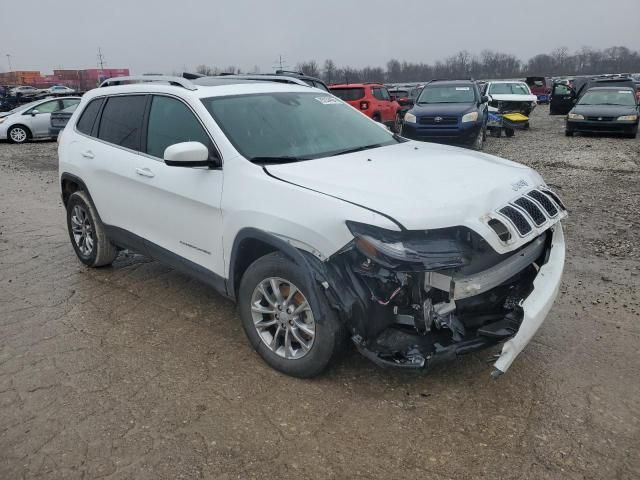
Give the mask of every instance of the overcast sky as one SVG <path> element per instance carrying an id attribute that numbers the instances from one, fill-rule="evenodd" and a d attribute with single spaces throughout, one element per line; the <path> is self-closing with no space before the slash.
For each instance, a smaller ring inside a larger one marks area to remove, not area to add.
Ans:
<path id="1" fill-rule="evenodd" d="M 256 64 L 263 73 L 272 70 L 280 53 L 290 67 L 303 60 L 315 59 L 320 63 L 330 57 L 340 66 L 384 66 L 390 58 L 419 62 L 432 62 L 463 49 L 478 53 L 484 49 L 506 51 L 526 60 L 535 54 L 566 46 L 573 50 L 587 45 L 598 49 L 620 44 L 640 51 L 639 0 L 618 0 L 608 5 L 601 0 L 537 0 L 533 1 L 463 0 L 326 0 L 320 1 L 288 0 L 106 0 L 29 0 L 28 6 L 3 0 L 13 5 L 9 15 L 5 6 L 0 8 L 0 69 L 8 70 L 7 52 L 14 69 L 33 69 L 48 73 L 54 68 L 96 68 L 98 46 L 102 48 L 107 68 L 130 67 L 133 73 L 178 71 L 201 64 L 223 67 L 234 65 L 249 71 Z"/>

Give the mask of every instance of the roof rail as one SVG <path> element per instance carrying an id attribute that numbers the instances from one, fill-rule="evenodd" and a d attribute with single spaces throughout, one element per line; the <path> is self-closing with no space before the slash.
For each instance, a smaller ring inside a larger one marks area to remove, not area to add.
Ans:
<path id="1" fill-rule="evenodd" d="M 100 88 L 110 86 L 121 85 L 125 83 L 134 83 L 157 82 L 169 83 L 170 85 L 183 87 L 188 90 L 195 90 L 198 88 L 192 82 L 187 79 L 173 76 L 155 75 L 141 75 L 139 76 L 132 76 L 116 77 L 107 79 L 100 84 Z"/>
<path id="2" fill-rule="evenodd" d="M 468 81 L 473 82 L 477 81 L 474 78 L 470 77 L 468 78 L 449 78 L 433 79 L 426 83 L 438 82 L 445 81 Z"/>

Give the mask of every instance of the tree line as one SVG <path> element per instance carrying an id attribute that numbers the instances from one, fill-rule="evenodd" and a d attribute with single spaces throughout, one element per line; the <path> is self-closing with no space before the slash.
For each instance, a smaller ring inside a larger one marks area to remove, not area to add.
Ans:
<path id="1" fill-rule="evenodd" d="M 538 54 L 524 62 L 511 54 L 486 49 L 477 55 L 464 50 L 432 64 L 426 63 L 416 63 L 391 59 L 384 66 L 357 68 L 346 66 L 339 66 L 332 60 L 327 58 L 321 66 L 315 59 L 297 63 L 296 70 L 311 76 L 321 78 L 327 83 L 360 82 L 366 81 L 395 83 L 400 82 L 419 82 L 437 78 L 467 78 L 486 79 L 515 78 L 527 76 L 589 75 L 611 73 L 633 73 L 640 72 L 640 52 L 621 46 L 616 46 L 600 50 L 584 47 L 572 53 L 567 47 L 559 47 L 549 53 Z M 200 65 L 196 68 L 198 73 L 214 75 L 224 72 L 241 73 L 241 69 L 231 66 L 224 69 Z M 260 73 L 257 65 L 253 70 L 245 73 Z"/>

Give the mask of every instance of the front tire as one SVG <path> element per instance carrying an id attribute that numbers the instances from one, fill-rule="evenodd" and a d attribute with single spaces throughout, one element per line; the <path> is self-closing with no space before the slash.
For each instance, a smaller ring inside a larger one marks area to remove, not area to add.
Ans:
<path id="1" fill-rule="evenodd" d="M 81 262 L 90 267 L 99 267 L 109 265 L 114 261 L 118 253 L 116 248 L 107 237 L 104 226 L 100 220 L 95 208 L 87 193 L 83 191 L 76 191 L 69 198 L 67 205 L 67 224 L 71 242 L 75 252 Z"/>
<path id="2" fill-rule="evenodd" d="M 345 330 L 325 298 L 321 295 L 314 297 L 309 296 L 310 287 L 307 283 L 305 272 L 297 265 L 281 253 L 275 252 L 260 258 L 250 265 L 241 281 L 238 297 L 239 309 L 243 327 L 250 343 L 267 364 L 279 371 L 295 377 L 308 378 L 316 376 L 323 372 L 344 346 Z M 324 304 L 322 310 L 328 313 L 321 323 L 316 322 L 321 306 L 314 303 L 313 297 Z"/>
<path id="3" fill-rule="evenodd" d="M 510 128 L 505 128 L 505 133 L 506 137 L 513 137 L 516 131 Z"/>
<path id="4" fill-rule="evenodd" d="M 483 128 L 481 128 L 476 136 L 472 145 L 472 149 L 477 151 L 481 151 L 483 149 L 485 133 Z"/>
<path id="5" fill-rule="evenodd" d="M 17 125 L 10 128 L 7 134 L 7 137 L 11 143 L 21 144 L 27 142 L 30 137 L 30 131 L 25 127 L 21 125 Z"/>

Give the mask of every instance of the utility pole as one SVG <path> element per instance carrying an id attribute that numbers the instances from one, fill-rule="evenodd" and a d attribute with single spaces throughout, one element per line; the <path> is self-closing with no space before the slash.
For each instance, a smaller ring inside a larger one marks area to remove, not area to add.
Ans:
<path id="1" fill-rule="evenodd" d="M 101 51 L 101 49 L 102 48 L 98 47 L 98 53 L 97 57 L 98 61 L 98 65 L 101 71 L 101 74 L 104 69 L 104 56 Z"/>
<path id="2" fill-rule="evenodd" d="M 9 68 L 9 72 L 13 71 L 12 70 L 11 58 L 11 54 L 9 54 L 7 53 L 6 55 L 8 63 Z"/>
<path id="3" fill-rule="evenodd" d="M 284 62 L 282 55 L 279 55 L 279 57 L 277 61 L 276 59 L 276 64 L 273 68 L 277 70 L 286 70 L 288 67 Z"/>

